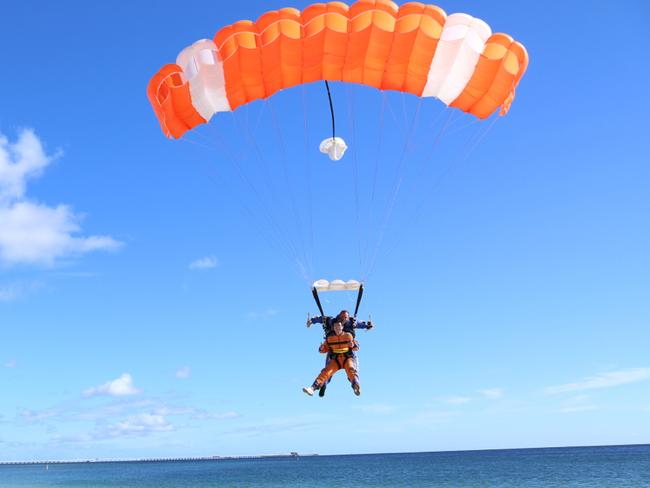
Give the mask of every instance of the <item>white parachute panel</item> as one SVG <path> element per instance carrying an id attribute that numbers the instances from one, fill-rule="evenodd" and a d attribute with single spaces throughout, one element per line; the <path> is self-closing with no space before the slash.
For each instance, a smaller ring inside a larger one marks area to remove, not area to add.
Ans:
<path id="1" fill-rule="evenodd" d="M 323 279 L 321 279 L 314 282 L 313 286 L 318 292 L 333 291 L 351 291 L 358 290 L 361 286 L 361 282 L 355 280 L 351 280 L 345 281 L 338 279 L 330 281 Z"/>

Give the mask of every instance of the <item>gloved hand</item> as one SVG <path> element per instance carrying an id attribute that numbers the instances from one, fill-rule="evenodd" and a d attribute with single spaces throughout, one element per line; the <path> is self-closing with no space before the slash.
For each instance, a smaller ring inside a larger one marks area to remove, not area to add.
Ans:
<path id="1" fill-rule="evenodd" d="M 312 323 L 311 318 L 308 318 L 306 322 L 306 326 L 307 328 L 311 327 Z"/>
<path id="2" fill-rule="evenodd" d="M 373 328 L 374 326 L 372 322 L 373 321 L 368 321 L 367 324 L 367 329 L 369 330 Z"/>

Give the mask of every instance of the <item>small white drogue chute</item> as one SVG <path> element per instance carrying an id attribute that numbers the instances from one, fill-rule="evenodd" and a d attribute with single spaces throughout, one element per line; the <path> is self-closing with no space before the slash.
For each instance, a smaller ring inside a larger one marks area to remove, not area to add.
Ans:
<path id="1" fill-rule="evenodd" d="M 356 305 L 354 313 L 354 317 L 356 318 L 364 289 L 363 283 L 356 280 L 351 280 L 345 281 L 338 279 L 330 281 L 323 279 L 321 279 L 314 282 L 312 286 L 312 294 L 322 316 L 325 316 L 318 293 L 320 292 L 339 291 L 353 291 L 358 290 Z"/>
<path id="2" fill-rule="evenodd" d="M 327 154 L 332 161 L 339 161 L 343 156 L 348 146 L 342 138 L 338 137 L 331 137 L 324 140 L 320 143 L 319 149 L 321 153 Z"/>
<path id="3" fill-rule="evenodd" d="M 320 279 L 313 283 L 313 288 L 320 292 L 331 291 L 335 291 L 358 290 L 362 285 L 359 281 L 355 280 L 351 280 L 345 281 L 338 279 L 330 281 L 324 279 Z"/>

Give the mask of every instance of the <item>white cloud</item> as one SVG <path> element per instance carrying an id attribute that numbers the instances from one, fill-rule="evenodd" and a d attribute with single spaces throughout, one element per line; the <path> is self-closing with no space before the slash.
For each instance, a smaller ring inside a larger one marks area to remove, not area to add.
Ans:
<path id="1" fill-rule="evenodd" d="M 87 389 L 83 393 L 85 397 L 89 397 L 101 395 L 114 396 L 119 396 L 117 397 L 132 395 L 140 393 L 142 390 L 137 388 L 133 385 L 133 381 L 131 375 L 127 373 L 124 373 L 118 378 L 98 386 Z"/>
<path id="2" fill-rule="evenodd" d="M 185 379 L 189 378 L 191 371 L 189 367 L 185 366 L 177 371 L 175 375 L 177 379 Z"/>
<path id="3" fill-rule="evenodd" d="M 217 258 L 213 256 L 207 256 L 196 260 L 190 263 L 189 269 L 209 269 L 217 267 L 220 264 Z"/>
<path id="4" fill-rule="evenodd" d="M 168 422 L 163 415 L 148 413 L 142 413 L 130 417 L 124 421 L 115 423 L 109 430 L 114 438 L 126 435 L 144 435 L 155 432 L 173 431 L 173 426 Z"/>
<path id="5" fill-rule="evenodd" d="M 635 368 L 604 373 L 600 373 L 577 382 L 569 383 L 545 388 L 546 394 L 554 394 L 588 390 L 606 388 L 643 381 L 650 379 L 650 368 Z"/>
<path id="6" fill-rule="evenodd" d="M 43 146 L 32 130 L 23 130 L 16 143 L 11 143 L 4 135 L 0 134 L 0 204 L 20 199 L 24 196 L 26 189 L 26 183 L 28 179 L 40 176 L 43 169 L 58 155 L 50 156 L 46 155 Z"/>
<path id="7" fill-rule="evenodd" d="M 488 399 L 497 399 L 502 397 L 504 393 L 503 389 L 497 388 L 489 388 L 491 389 L 487 389 L 479 390 L 479 393 Z"/>
<path id="8" fill-rule="evenodd" d="M 78 223 L 79 217 L 74 215 L 66 205 L 51 207 L 24 201 L 0 209 L 0 260 L 8 264 L 32 264 L 53 265 L 57 259 L 70 255 L 76 255 L 98 250 L 113 250 L 120 247 L 121 243 L 107 236 L 76 237 L 72 234 L 81 231 Z"/>
<path id="9" fill-rule="evenodd" d="M 17 364 L 15 359 L 9 359 L 4 365 L 5 368 L 9 368 L 11 369 L 15 368 Z"/>
<path id="10" fill-rule="evenodd" d="M 59 155 L 47 155 L 40 140 L 31 130 L 23 130 L 15 143 L 9 142 L 7 138 L 0 133 L 0 261 L 7 265 L 16 264 L 27 264 L 52 265 L 60 258 L 100 250 L 115 250 L 122 244 L 109 236 L 95 236 L 83 237 L 75 235 L 81 231 L 80 223 L 82 216 L 73 213 L 69 206 L 62 204 L 52 207 L 31 201 L 26 198 L 27 181 L 41 175 L 45 167 Z"/>
<path id="11" fill-rule="evenodd" d="M 91 442 L 102 441 L 120 438 L 131 437 L 142 437 L 161 432 L 166 432 L 174 430 L 174 426 L 167 421 L 164 416 L 154 413 L 139 413 L 128 417 L 125 419 L 106 426 L 102 426 L 89 432 L 68 436 L 54 436 L 53 440 L 63 444 L 68 443 L 77 443 L 86 444 Z"/>

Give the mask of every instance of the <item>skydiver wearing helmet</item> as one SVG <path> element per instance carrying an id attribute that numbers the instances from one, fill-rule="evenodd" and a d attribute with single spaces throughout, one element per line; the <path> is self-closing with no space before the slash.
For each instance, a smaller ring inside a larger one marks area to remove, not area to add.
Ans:
<path id="1" fill-rule="evenodd" d="M 351 333 L 344 331 L 342 322 L 334 321 L 332 327 L 332 332 L 321 345 L 318 352 L 326 353 L 328 359 L 325 368 L 323 368 L 311 386 L 303 388 L 303 391 L 311 397 L 316 390 L 323 389 L 334 373 L 340 369 L 345 369 L 348 378 L 355 395 L 360 396 L 360 386 L 354 356 L 354 351 L 358 350 L 359 346 Z"/>
<path id="2" fill-rule="evenodd" d="M 337 316 L 333 318 L 329 316 L 319 316 L 308 318 L 306 326 L 311 327 L 314 323 L 318 323 L 322 324 L 325 341 L 330 336 L 335 334 L 333 325 L 337 323 L 342 324 L 343 332 L 348 333 L 355 339 L 356 334 L 354 329 L 365 329 L 369 330 L 373 328 L 372 320 L 364 321 L 357 321 L 356 318 L 350 316 L 348 310 L 341 310 Z M 353 362 L 354 370 L 358 372 L 358 359 L 355 353 L 359 346 L 357 342 L 357 349 L 351 349 L 350 356 Z M 323 397 L 330 379 L 329 379 L 318 388 L 320 397 Z M 325 362 L 326 368 L 332 357 L 328 353 Z"/>

